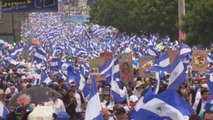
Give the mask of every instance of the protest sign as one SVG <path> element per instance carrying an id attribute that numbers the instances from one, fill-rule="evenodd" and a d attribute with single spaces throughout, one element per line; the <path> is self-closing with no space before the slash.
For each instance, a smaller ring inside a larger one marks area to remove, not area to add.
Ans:
<path id="1" fill-rule="evenodd" d="M 133 72 L 133 68 L 132 61 L 122 60 L 119 62 L 120 76 L 121 80 L 125 83 L 127 84 L 128 83 L 133 81 L 134 79 Z"/>
<path id="2" fill-rule="evenodd" d="M 207 51 L 205 50 L 193 50 L 192 57 L 193 57 L 192 60 L 192 70 L 197 71 L 206 71 L 207 69 Z"/>
<path id="3" fill-rule="evenodd" d="M 149 71 L 149 69 L 153 66 L 155 59 L 155 57 L 149 56 L 144 56 L 140 58 L 139 61 L 139 72 L 141 77 L 149 77 L 147 75 L 147 71 Z"/>

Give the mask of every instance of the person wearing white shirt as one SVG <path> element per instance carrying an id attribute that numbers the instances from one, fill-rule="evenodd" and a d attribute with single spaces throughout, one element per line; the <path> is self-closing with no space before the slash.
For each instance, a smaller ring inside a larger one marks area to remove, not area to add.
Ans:
<path id="1" fill-rule="evenodd" d="M 56 112 L 56 114 L 60 112 L 66 112 L 66 110 L 64 104 L 62 100 L 53 95 L 53 96 L 50 101 L 44 103 L 45 106 L 52 106 L 54 111 L 55 114 Z"/>

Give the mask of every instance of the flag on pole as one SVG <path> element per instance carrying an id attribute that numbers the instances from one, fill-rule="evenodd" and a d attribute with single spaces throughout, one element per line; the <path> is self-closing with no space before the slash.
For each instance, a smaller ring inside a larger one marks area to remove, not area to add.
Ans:
<path id="1" fill-rule="evenodd" d="M 5 105 L 0 101 L 0 117 L 1 117 L 4 119 L 2 120 L 6 120 L 6 118 L 9 113 L 9 112 Z"/>
<path id="2" fill-rule="evenodd" d="M 185 71 L 183 63 L 181 58 L 179 57 L 177 57 L 174 62 L 172 66 L 171 67 L 171 74 L 169 79 L 168 88 L 169 89 L 176 89 L 185 81 L 186 77 L 186 71 Z"/>
<path id="3" fill-rule="evenodd" d="M 103 120 L 103 116 L 101 111 L 101 107 L 99 95 L 98 90 L 96 84 L 95 76 L 93 76 L 92 79 L 92 84 L 90 92 L 90 96 L 88 101 L 86 109 L 85 120 Z"/>

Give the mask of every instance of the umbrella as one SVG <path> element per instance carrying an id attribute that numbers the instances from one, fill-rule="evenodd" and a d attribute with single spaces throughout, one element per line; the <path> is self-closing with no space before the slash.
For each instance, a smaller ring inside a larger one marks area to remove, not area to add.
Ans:
<path id="1" fill-rule="evenodd" d="M 10 106 L 18 106 L 17 101 L 17 99 L 20 95 L 25 94 L 29 95 L 31 98 L 31 103 L 33 103 L 37 105 L 37 104 L 41 104 L 42 102 L 46 102 L 50 100 L 50 99 L 53 95 L 59 98 L 62 98 L 62 95 L 53 89 L 46 87 L 33 86 L 33 87 L 28 88 L 24 90 L 12 97 L 8 104 Z"/>

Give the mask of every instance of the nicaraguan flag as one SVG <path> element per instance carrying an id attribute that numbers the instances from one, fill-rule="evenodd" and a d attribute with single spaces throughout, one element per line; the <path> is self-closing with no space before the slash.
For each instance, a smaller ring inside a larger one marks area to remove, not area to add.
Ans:
<path id="1" fill-rule="evenodd" d="M 21 53 L 24 48 L 25 47 L 19 47 L 13 50 L 12 51 L 10 54 L 11 57 L 13 58 L 17 58 L 17 56 Z"/>
<path id="2" fill-rule="evenodd" d="M 211 110 L 212 112 L 213 108 L 213 98 L 209 98 L 207 101 L 207 102 L 204 107 L 205 110 Z"/>
<path id="3" fill-rule="evenodd" d="M 173 120 L 188 120 L 190 115 L 191 115 L 193 111 L 191 107 L 187 102 L 187 101 L 178 95 L 175 90 L 168 90 L 164 92 L 157 95 L 146 103 L 144 103 L 143 98 L 143 97 L 139 100 L 134 109 L 130 115 L 131 118 L 135 120 L 164 120 L 169 118 Z"/>
<path id="4" fill-rule="evenodd" d="M 209 53 L 207 57 L 209 63 L 213 63 L 213 54 Z"/>
<path id="5" fill-rule="evenodd" d="M 191 48 L 187 45 L 188 44 L 182 43 L 180 47 L 180 56 L 185 56 L 192 53 L 192 52 Z"/>
<path id="6" fill-rule="evenodd" d="M 38 63 L 42 63 L 40 62 L 46 61 L 46 57 L 47 55 L 46 51 L 42 48 L 36 48 L 35 51 L 33 58 L 33 61 L 36 61 Z"/>
<path id="7" fill-rule="evenodd" d="M 151 45 L 147 47 L 146 50 L 146 51 L 148 55 L 157 57 L 159 55 L 159 51 L 158 50 L 154 48 L 155 47 Z"/>
<path id="8" fill-rule="evenodd" d="M 41 78 L 39 84 L 40 86 L 42 83 L 46 83 L 47 85 L 51 83 L 52 81 L 48 75 L 45 71 L 42 71 L 41 76 Z"/>
<path id="9" fill-rule="evenodd" d="M 185 71 L 184 67 L 181 57 L 177 57 L 173 63 L 173 65 L 171 67 L 171 72 L 168 85 L 168 89 L 176 89 L 185 81 L 186 77 L 186 69 Z"/>
<path id="10" fill-rule="evenodd" d="M 114 60 L 112 57 L 111 59 L 107 61 L 107 63 L 103 65 L 100 67 L 99 66 L 99 71 L 101 76 L 105 77 L 111 73 L 112 72 L 112 68 L 114 65 Z"/>
<path id="11" fill-rule="evenodd" d="M 103 120 L 103 116 L 101 110 L 101 106 L 98 90 L 96 84 L 95 76 L 93 76 L 92 80 L 92 84 L 90 92 L 90 96 L 88 101 L 86 109 L 85 120 Z"/>
<path id="12" fill-rule="evenodd" d="M 213 95 L 213 75 L 209 75 L 208 86 L 211 92 L 212 97 Z"/>
<path id="13" fill-rule="evenodd" d="M 160 58 L 156 60 L 156 63 L 151 67 L 150 71 L 170 71 L 170 62 L 168 53 L 164 53 Z"/>
<path id="14" fill-rule="evenodd" d="M 9 113 L 9 112 L 5 105 L 0 101 L 0 116 L 4 119 L 2 120 L 6 120 L 6 118 Z"/>
<path id="15" fill-rule="evenodd" d="M 111 93 L 114 99 L 115 104 L 126 102 L 126 97 L 127 91 L 126 87 L 121 86 L 123 87 L 119 86 L 120 85 L 116 82 L 120 82 L 118 81 L 112 80 L 111 83 Z"/>
<path id="16" fill-rule="evenodd" d="M 0 49 L 5 45 L 5 41 L 0 37 Z"/>

